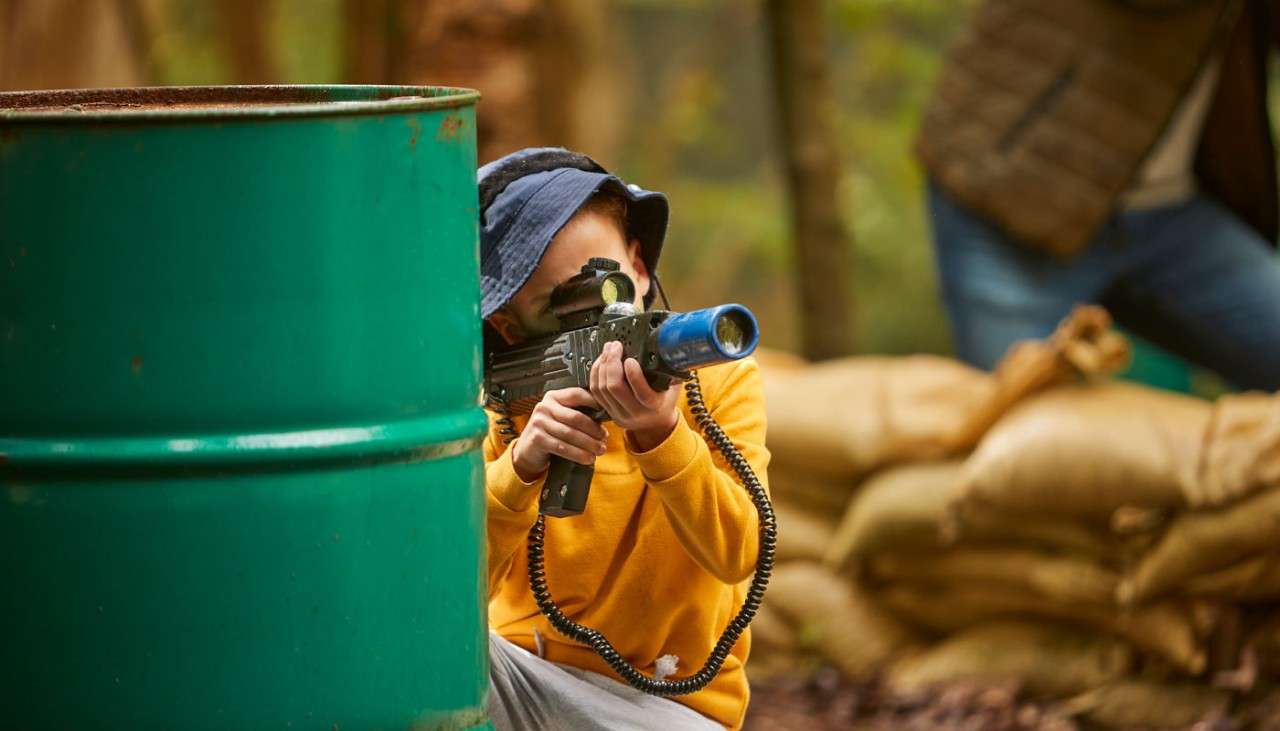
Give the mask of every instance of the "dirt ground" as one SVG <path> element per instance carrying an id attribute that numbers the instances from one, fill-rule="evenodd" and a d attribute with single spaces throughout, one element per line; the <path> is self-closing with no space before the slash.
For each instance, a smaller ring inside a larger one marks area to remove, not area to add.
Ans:
<path id="1" fill-rule="evenodd" d="M 890 697 L 872 684 L 856 684 L 843 680 L 836 670 L 825 667 L 807 678 L 792 679 L 779 677 L 753 684 L 745 731 L 826 731 L 835 729 L 862 731 L 1088 731 L 1094 728 L 1057 714 L 1050 705 L 1019 701 L 1014 687 L 959 685 L 912 697 Z M 1184 731 L 1280 731 L 1280 693 L 1272 692 L 1239 704 L 1231 719 L 1195 724 Z"/>

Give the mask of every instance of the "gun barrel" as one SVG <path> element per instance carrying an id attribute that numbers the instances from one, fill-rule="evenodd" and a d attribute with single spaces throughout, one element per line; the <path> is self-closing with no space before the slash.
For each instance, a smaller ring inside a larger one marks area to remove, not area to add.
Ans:
<path id="1" fill-rule="evenodd" d="M 664 362 L 673 369 L 685 371 L 749 356 L 756 348 L 759 338 L 759 329 L 756 319 L 749 309 L 739 304 L 728 304 L 682 313 L 673 314 L 662 322 L 658 329 L 656 341 L 658 353 Z"/>

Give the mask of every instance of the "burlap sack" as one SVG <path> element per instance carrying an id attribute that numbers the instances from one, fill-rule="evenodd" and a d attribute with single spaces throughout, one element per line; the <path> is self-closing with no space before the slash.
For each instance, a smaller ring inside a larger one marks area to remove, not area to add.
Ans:
<path id="1" fill-rule="evenodd" d="M 945 634 L 994 619 L 1020 617 L 1060 621 L 1118 635 L 1142 650 L 1162 658 L 1189 674 L 1196 675 L 1205 670 L 1207 659 L 1203 640 L 1212 630 L 1212 613 L 1197 612 L 1195 606 L 1179 602 L 1164 602 L 1125 610 L 1107 604 L 1077 603 L 1068 604 L 1025 591 L 997 585 L 920 585 L 903 583 L 888 586 L 877 592 L 877 597 L 888 610 L 925 630 Z"/>
<path id="2" fill-rule="evenodd" d="M 1175 508 L 1185 505 L 1185 496 L 1195 489 L 1203 436 L 1210 414 L 1210 404 L 1193 398 L 1128 384 L 1115 383 L 1092 386 L 1060 387 L 1019 404 L 986 435 L 966 465 L 964 484 L 957 497 L 957 507 L 985 505 L 1008 511 L 1106 524 L 1115 509 L 1130 505 Z"/>
<path id="3" fill-rule="evenodd" d="M 768 471 L 770 494 L 778 501 L 784 500 L 799 507 L 827 513 L 837 520 L 844 512 L 857 487 L 856 480 L 811 474 L 794 468 L 784 468 L 771 464 Z"/>
<path id="4" fill-rule="evenodd" d="M 851 501 L 826 554 L 825 562 L 834 568 L 852 571 L 865 559 L 879 553 L 916 554 L 932 555 L 942 548 L 952 546 L 1015 546 L 1060 553 L 1103 562 L 1111 561 L 1118 554 L 1119 546 L 1105 531 L 1048 516 L 1028 516 L 983 506 L 956 512 L 948 510 L 962 479 L 962 462 L 952 461 L 909 465 L 890 468 L 868 479 Z"/>
<path id="5" fill-rule="evenodd" d="M 967 451 L 1008 408 L 1035 391 L 1076 379 L 1080 374 L 1093 375 L 1109 372 L 1127 362 L 1128 350 L 1124 339 L 1109 330 L 1110 320 L 1104 311 L 1095 307 L 1073 311 L 1048 341 L 1017 344 L 991 376 L 950 359 L 926 355 L 899 358 L 861 357 L 834 360 L 795 370 L 781 368 L 764 374 L 770 448 L 777 466 L 798 468 L 810 473 L 849 478 L 861 476 L 879 467 L 897 462 L 937 459 Z"/>
<path id="6" fill-rule="evenodd" d="M 1280 541 L 1280 489 L 1272 489 L 1221 508 L 1187 512 L 1177 517 L 1157 544 L 1121 583 L 1116 597 L 1123 603 L 1140 602 L 1176 591 L 1193 577 L 1229 567 L 1238 562 L 1275 549 Z"/>
<path id="7" fill-rule="evenodd" d="M 997 683 L 1013 681 L 1034 696 L 1061 697 L 1079 693 L 1117 680 L 1128 673 L 1133 661 L 1131 650 L 1122 641 L 1073 628 L 1042 623 L 997 621 L 969 628 L 948 638 L 931 648 L 901 659 L 890 668 L 885 680 L 891 690 L 901 693 L 917 692 L 936 685 L 965 681 L 976 681 Z"/>
<path id="8" fill-rule="evenodd" d="M 883 610 L 878 604 L 844 580 L 817 564 L 789 563 L 775 569 L 769 588 L 767 602 L 797 628 L 801 640 L 852 679 L 866 679 L 876 672 L 891 658 L 917 644 L 918 638 L 908 627 Z"/>
<path id="9" fill-rule="evenodd" d="M 1192 497 L 1192 505 L 1220 505 L 1264 489 L 1280 487 L 1280 395 L 1249 393 L 1223 396 L 1215 403 L 1206 438 L 1199 489 Z"/>
<path id="10" fill-rule="evenodd" d="M 1187 580 L 1182 592 L 1192 596 L 1212 598 L 1245 603 L 1269 602 L 1280 600 L 1280 552 L 1275 551 L 1248 559 L 1225 569 L 1193 577 Z"/>
<path id="11" fill-rule="evenodd" d="M 818 662 L 814 656 L 798 652 L 772 652 L 757 656 L 754 650 L 743 669 L 750 685 L 754 686 L 777 679 L 803 677 L 813 673 L 813 668 Z"/>
<path id="12" fill-rule="evenodd" d="M 938 458 L 951 453 L 955 446 L 951 435 L 992 388 L 989 375 L 961 363 L 937 356 L 924 355 L 904 357 L 859 357 L 827 361 L 799 371 L 776 373 L 764 379 L 770 450 L 777 465 L 837 478 L 855 478 L 890 462 Z"/>
<path id="13" fill-rule="evenodd" d="M 967 585 L 998 586 L 1013 591 L 1027 592 L 1049 599 L 1066 603 L 1106 604 L 1112 600 L 1119 578 L 1117 573 L 1088 560 L 1019 549 L 990 547 L 986 548 L 958 548 L 933 556 L 886 553 L 871 558 L 867 564 L 867 577 L 877 581 L 940 585 Z"/>
<path id="14" fill-rule="evenodd" d="M 1229 694 L 1201 684 L 1164 684 L 1138 680 L 1123 680 L 1088 691 L 1064 702 L 1061 710 L 1069 715 L 1081 717 L 1094 724 L 1117 729 L 1147 728 L 1178 729 L 1188 728 L 1201 721 L 1215 721 L 1226 717 L 1232 699 Z"/>
<path id="15" fill-rule="evenodd" d="M 945 542 L 961 545 L 974 544 L 981 545 L 988 544 L 1014 546 L 1043 550 L 1095 561 L 1108 565 L 1115 563 L 1122 554 L 1124 546 L 1106 531 L 1084 523 L 1064 520 L 1051 515 L 1036 516 L 1001 510 L 990 506 L 968 504 L 947 511 L 942 528 L 942 534 Z"/>
<path id="16" fill-rule="evenodd" d="M 1257 664 L 1257 669 L 1266 677 L 1273 678 L 1280 677 L 1280 615 L 1273 615 L 1251 631 L 1247 644 Z"/>
<path id="17" fill-rule="evenodd" d="M 764 604 L 758 608 L 757 612 L 750 625 L 752 644 L 751 658 L 756 659 L 758 655 L 793 652 L 800 649 L 795 630 L 770 604 Z"/>
<path id="18" fill-rule="evenodd" d="M 810 366 L 811 362 L 802 356 L 786 351 L 772 348 L 758 347 L 751 356 L 757 361 L 762 373 L 767 377 L 769 373 L 799 370 Z"/>
<path id="19" fill-rule="evenodd" d="M 960 477 L 960 463 L 952 461 L 906 465 L 885 470 L 867 481 L 850 504 L 830 544 L 825 561 L 829 566 L 839 569 L 853 568 L 863 558 L 879 552 L 934 552 L 944 545 L 941 530 L 950 496 Z"/>
<path id="20" fill-rule="evenodd" d="M 977 407 L 970 411 L 965 423 L 953 438 L 959 448 L 970 448 L 1013 406 L 1033 394 L 1060 384 L 1074 382 L 1080 377 L 1094 379 L 1114 373 L 1129 364 L 1131 354 L 1127 339 L 1111 330 L 1112 322 L 1106 310 L 1098 306 L 1088 305 L 1076 307 L 1058 326 L 1053 334 L 1044 341 L 1022 341 L 1014 344 L 998 363 L 993 375 L 993 386 Z"/>
<path id="21" fill-rule="evenodd" d="M 795 506 L 785 501 L 775 499 L 773 507 L 777 521 L 777 544 L 775 558 L 779 563 L 799 560 L 808 561 L 821 561 L 829 547 L 834 533 L 834 520 L 831 514 L 824 515 Z"/>

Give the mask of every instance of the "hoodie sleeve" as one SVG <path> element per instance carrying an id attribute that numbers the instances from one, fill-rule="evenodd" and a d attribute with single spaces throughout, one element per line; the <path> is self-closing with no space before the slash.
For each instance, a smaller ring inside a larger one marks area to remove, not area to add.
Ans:
<path id="1" fill-rule="evenodd" d="M 488 554 L 488 597 L 493 598 L 537 518 L 537 499 L 545 474 L 532 482 L 523 481 L 514 468 L 512 454 L 515 441 L 503 446 L 497 438 L 491 414 L 490 430 L 484 441 L 484 448 L 487 515 L 486 520 L 486 539 Z"/>
<path id="2" fill-rule="evenodd" d="M 682 546 L 698 564 L 725 583 L 737 584 L 753 575 L 758 551 L 758 515 L 753 501 L 723 457 L 716 455 L 684 411 L 674 430 L 663 442 L 647 452 L 631 452 L 649 484 L 659 495 L 666 514 Z M 758 365 L 751 357 L 733 363 L 706 369 L 702 372 L 703 399 L 711 415 L 746 458 L 767 492 L 767 469 L 770 457 L 765 444 L 766 425 L 763 390 Z M 725 369 L 719 384 L 706 371 Z"/>

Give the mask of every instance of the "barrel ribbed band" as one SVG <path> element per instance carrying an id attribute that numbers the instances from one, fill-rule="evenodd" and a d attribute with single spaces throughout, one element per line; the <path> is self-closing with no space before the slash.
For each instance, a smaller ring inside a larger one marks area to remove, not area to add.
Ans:
<path id="1" fill-rule="evenodd" d="M 217 473 L 285 471 L 365 464 L 417 462 L 457 456 L 479 448 L 487 427 L 487 418 L 481 408 L 469 408 L 408 420 L 279 432 L 94 438 L 0 438 L 0 479 L 22 474 L 71 471 L 81 480 L 86 476 L 154 475 L 162 473 Z"/>

